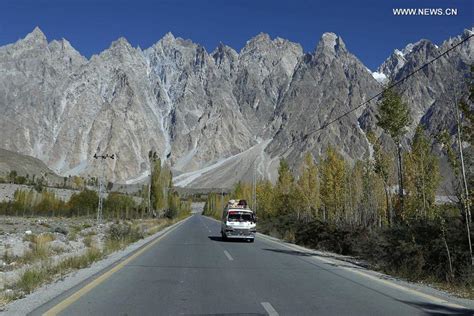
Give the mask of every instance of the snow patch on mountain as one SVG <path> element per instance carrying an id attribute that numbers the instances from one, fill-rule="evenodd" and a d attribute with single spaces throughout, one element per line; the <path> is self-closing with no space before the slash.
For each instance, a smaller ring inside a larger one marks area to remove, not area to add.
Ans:
<path id="1" fill-rule="evenodd" d="M 384 84 L 390 80 L 388 78 L 384 73 L 380 72 L 373 72 L 371 73 L 374 78 L 375 79 L 379 82 Z"/>

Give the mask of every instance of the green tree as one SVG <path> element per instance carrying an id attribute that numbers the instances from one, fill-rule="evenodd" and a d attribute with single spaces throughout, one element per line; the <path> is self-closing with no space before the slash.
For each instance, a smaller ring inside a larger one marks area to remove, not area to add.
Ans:
<path id="1" fill-rule="evenodd" d="M 17 175 L 18 175 L 16 170 L 12 170 L 8 175 L 8 181 L 13 184 L 14 183 L 16 182 Z"/>
<path id="2" fill-rule="evenodd" d="M 110 218 L 123 219 L 127 219 L 131 218 L 132 212 L 136 206 L 134 200 L 130 197 L 126 195 L 116 192 L 112 192 L 108 194 L 106 201 L 105 199 L 104 207 L 106 215 Z"/>
<path id="3" fill-rule="evenodd" d="M 70 212 L 70 215 L 83 216 L 81 215 L 93 216 L 96 214 L 99 200 L 99 197 L 96 191 L 86 189 L 78 193 L 74 193 L 71 197 L 67 204 L 67 206 Z"/>
<path id="4" fill-rule="evenodd" d="M 387 133 L 388 133 L 396 145 L 397 149 L 398 173 L 400 208 L 400 213 L 403 213 L 404 201 L 404 188 L 403 177 L 402 152 L 401 143 L 402 137 L 406 134 L 408 125 L 410 124 L 412 120 L 408 106 L 402 99 L 401 96 L 392 89 L 386 89 L 383 93 L 381 102 L 379 105 L 379 115 L 377 115 L 378 125 L 380 127 Z"/>
<path id="5" fill-rule="evenodd" d="M 419 125 L 416 130 L 415 135 L 413 139 L 412 150 L 405 155 L 405 173 L 407 196 L 407 202 L 406 215 L 411 218 L 418 217 L 429 218 L 434 219 L 434 212 L 435 194 L 440 182 L 439 162 L 436 156 L 432 153 L 430 144 L 425 134 L 423 127 Z"/>

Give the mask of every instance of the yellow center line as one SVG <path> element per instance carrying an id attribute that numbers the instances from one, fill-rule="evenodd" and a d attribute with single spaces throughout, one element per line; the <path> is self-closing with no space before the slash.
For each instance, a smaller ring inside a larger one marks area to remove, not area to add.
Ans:
<path id="1" fill-rule="evenodd" d="M 172 226 L 164 233 L 144 246 L 132 255 L 109 270 L 102 274 L 62 301 L 44 313 L 43 316 L 50 316 L 57 315 L 67 308 L 83 296 L 89 292 L 103 282 L 109 278 L 113 274 L 121 269 L 130 262 L 148 250 L 157 243 L 170 232 L 174 230 L 181 225 L 188 219 L 192 217 L 187 217 L 186 219 Z"/>

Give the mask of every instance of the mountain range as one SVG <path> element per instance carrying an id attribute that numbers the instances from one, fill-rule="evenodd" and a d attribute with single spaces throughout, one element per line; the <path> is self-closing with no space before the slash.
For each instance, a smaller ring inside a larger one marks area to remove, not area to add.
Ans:
<path id="1" fill-rule="evenodd" d="M 422 40 L 397 50 L 375 71 L 371 71 L 348 50 L 342 38 L 334 33 L 324 33 L 313 52 L 305 53 L 299 44 L 262 33 L 249 40 L 239 53 L 223 43 L 210 53 L 201 45 L 167 34 L 149 49 L 133 48 L 124 37 L 114 41 L 108 49 L 88 59 L 83 56 L 65 39 L 48 41 L 40 28 L 35 28 L 30 34 L 14 43 L 0 47 L 0 148 L 37 158 L 61 176 L 75 175 L 92 176 L 100 174 L 100 162 L 93 158 L 94 154 L 115 153 L 119 158 L 105 162 L 105 174 L 110 181 L 122 183 L 138 183 L 146 180 L 149 174 L 148 151 L 156 151 L 163 162 L 171 166 L 177 186 L 203 188 L 229 187 L 239 180 L 255 177 L 275 180 L 279 159 L 285 157 L 295 169 L 309 150 L 317 158 L 333 145 L 350 162 L 372 154 L 366 135 L 369 129 L 382 133 L 375 125 L 376 100 L 315 133 L 310 133 L 334 118 L 356 107 L 381 91 L 387 82 L 399 80 L 454 45 L 472 35 L 472 29 L 443 42 L 439 47 L 428 40 Z M 405 144 L 409 141 L 417 124 L 423 123 L 430 134 L 435 134 L 444 128 L 454 130 L 453 93 L 465 91 L 465 78 L 474 59 L 472 37 L 460 46 L 399 85 L 397 89 L 410 107 L 413 119 Z"/>

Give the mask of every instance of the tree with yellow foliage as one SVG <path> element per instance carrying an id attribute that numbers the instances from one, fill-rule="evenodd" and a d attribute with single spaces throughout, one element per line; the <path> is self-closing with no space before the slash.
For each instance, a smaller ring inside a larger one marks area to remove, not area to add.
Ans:
<path id="1" fill-rule="evenodd" d="M 303 218 L 307 221 L 314 217 L 318 215 L 318 211 L 320 202 L 319 189 L 319 181 L 318 168 L 314 161 L 313 156 L 308 152 L 305 156 L 304 161 L 300 169 L 300 175 L 297 184 L 298 188 L 301 193 Z"/>
<path id="2" fill-rule="evenodd" d="M 405 154 L 405 168 L 404 172 L 406 181 L 407 201 L 407 206 L 405 211 L 402 215 L 406 218 L 434 218 L 434 210 L 435 196 L 440 180 L 439 162 L 437 158 L 432 152 L 430 144 L 425 134 L 423 127 L 419 125 L 416 130 L 411 151 Z"/>
<path id="3" fill-rule="evenodd" d="M 327 150 L 326 156 L 321 163 L 321 199 L 323 207 L 323 220 L 334 222 L 339 222 L 343 219 L 345 199 L 344 195 L 345 191 L 344 185 L 345 181 L 345 175 L 346 169 L 345 162 L 342 156 L 334 149 L 330 146 Z"/>

